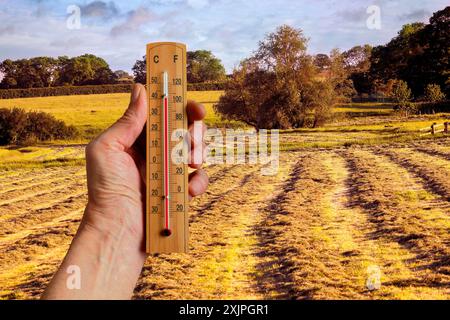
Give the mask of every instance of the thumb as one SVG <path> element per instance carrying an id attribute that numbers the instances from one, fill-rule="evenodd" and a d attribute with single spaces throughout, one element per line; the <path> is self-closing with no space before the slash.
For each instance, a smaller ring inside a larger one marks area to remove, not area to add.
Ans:
<path id="1" fill-rule="evenodd" d="M 135 84 L 132 90 L 131 99 L 129 106 L 121 118 L 103 133 L 99 138 L 104 141 L 112 143 L 116 142 L 125 148 L 130 148 L 134 143 L 142 131 L 147 120 L 148 113 L 146 89 L 142 84 Z"/>

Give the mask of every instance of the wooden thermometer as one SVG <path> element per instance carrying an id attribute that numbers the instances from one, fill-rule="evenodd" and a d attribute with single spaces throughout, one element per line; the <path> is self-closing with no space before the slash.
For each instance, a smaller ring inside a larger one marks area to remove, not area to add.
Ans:
<path id="1" fill-rule="evenodd" d="M 186 134 L 188 128 L 186 110 L 186 48 L 184 44 L 168 42 L 158 42 L 147 44 L 147 82 L 149 114 L 147 124 L 147 177 L 146 244 L 146 252 L 154 253 L 187 252 L 188 248 L 188 178 Z"/>

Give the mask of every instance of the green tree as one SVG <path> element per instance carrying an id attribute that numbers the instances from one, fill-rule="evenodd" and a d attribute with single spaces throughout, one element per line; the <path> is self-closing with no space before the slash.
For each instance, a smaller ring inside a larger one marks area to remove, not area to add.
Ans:
<path id="1" fill-rule="evenodd" d="M 213 55 L 211 51 L 203 50 L 199 50 L 195 51 L 187 51 L 187 78 L 189 83 L 212 82 L 217 82 L 225 80 L 226 74 L 225 69 L 222 64 L 220 60 Z"/>
<path id="2" fill-rule="evenodd" d="M 146 73 L 147 75 L 146 66 L 146 55 L 145 57 L 144 55 L 142 60 L 137 60 L 132 68 L 133 73 L 134 77 L 134 81 L 137 83 L 146 84 Z"/>
<path id="3" fill-rule="evenodd" d="M 369 45 L 362 46 L 356 46 L 343 53 L 345 67 L 348 72 L 356 90 L 359 94 L 366 93 L 370 93 L 372 85 L 371 84 L 371 80 L 370 71 L 371 63 L 372 47 Z"/>
<path id="4" fill-rule="evenodd" d="M 435 83 L 445 88 L 450 75 L 450 63 L 449 59 L 450 53 L 450 6 L 433 14 L 428 24 L 420 23 L 407 24 L 399 31 L 398 36 L 394 38 L 386 45 L 375 47 L 372 53 L 371 62 L 371 68 L 370 72 L 374 83 L 378 81 L 386 83 L 390 79 L 401 79 L 408 82 L 415 96 L 419 96 L 423 94 L 426 83 Z"/>
<path id="5" fill-rule="evenodd" d="M 15 61 L 8 59 L 4 61 L 0 64 L 0 70 L 4 75 L 1 85 L 2 88 L 22 88 L 45 87 L 51 86 L 54 82 L 57 76 L 57 60 L 49 57 L 36 57 L 29 59 L 20 59 Z"/>
<path id="6" fill-rule="evenodd" d="M 220 60 L 213 55 L 210 51 L 202 50 L 196 51 L 187 51 L 187 79 L 189 83 L 210 82 L 216 82 L 225 81 L 226 77 L 225 70 Z M 142 60 L 137 60 L 132 68 L 135 82 L 146 84 L 146 56 L 143 56 Z"/>
<path id="7" fill-rule="evenodd" d="M 29 59 L 22 59 L 14 61 L 7 59 L 0 64 L 0 71 L 5 75 L 0 85 L 3 88 L 22 88 L 47 87 L 57 85 L 66 85 L 105 84 L 114 83 L 116 78 L 104 59 L 89 54 L 77 57 L 69 58 L 64 56 L 57 59 L 46 57 L 37 57 Z"/>
<path id="8" fill-rule="evenodd" d="M 114 74 L 109 67 L 108 63 L 103 59 L 91 54 L 87 54 L 69 59 L 62 57 L 60 61 L 59 77 L 58 82 L 59 85 L 97 85 L 114 83 L 116 79 Z"/>

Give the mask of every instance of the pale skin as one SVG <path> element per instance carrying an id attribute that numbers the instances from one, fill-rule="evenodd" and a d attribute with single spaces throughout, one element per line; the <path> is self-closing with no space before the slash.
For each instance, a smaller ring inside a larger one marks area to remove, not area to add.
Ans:
<path id="1" fill-rule="evenodd" d="M 146 91 L 144 87 L 138 84 L 133 88 L 130 104 L 124 115 L 113 125 L 90 143 L 86 149 L 86 158 L 88 193 L 88 201 L 81 224 L 61 265 L 42 296 L 43 299 L 130 299 L 147 256 L 144 247 L 145 229 L 144 225 L 145 203 L 145 133 L 144 129 L 148 113 Z M 201 162 L 189 165 L 196 170 L 189 177 L 189 196 L 194 197 L 205 192 L 208 184 L 208 178 L 201 166 Z M 205 115 L 204 106 L 190 100 L 187 104 L 187 112 L 190 125 L 195 121 L 201 121 Z M 73 266 L 80 269 L 81 289 L 69 289 L 66 282 L 73 272 Z M 201 138 L 196 137 L 192 138 L 192 152 L 202 144 Z"/>

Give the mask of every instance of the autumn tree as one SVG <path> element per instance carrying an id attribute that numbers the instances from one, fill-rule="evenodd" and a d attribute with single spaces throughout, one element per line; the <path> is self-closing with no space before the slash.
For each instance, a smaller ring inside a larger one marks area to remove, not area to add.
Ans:
<path id="1" fill-rule="evenodd" d="M 436 84 L 428 84 L 425 89 L 425 97 L 426 101 L 434 103 L 440 102 L 444 100 L 445 100 L 446 96 L 445 95 L 441 90 L 440 86 Z"/>
<path id="2" fill-rule="evenodd" d="M 421 96 L 424 92 L 426 84 L 433 83 L 437 84 L 450 92 L 450 86 L 445 85 L 449 82 L 450 76 L 450 61 L 449 57 L 450 29 L 450 5 L 444 9 L 436 12 L 430 19 L 428 24 L 420 23 L 407 24 L 402 27 L 397 36 L 385 45 L 378 46 L 373 49 L 371 59 L 371 67 L 370 72 L 373 78 L 373 82 L 377 81 L 386 83 L 390 79 L 400 79 L 407 82 L 415 96 Z"/>
<path id="3" fill-rule="evenodd" d="M 392 90 L 392 97 L 396 103 L 395 110 L 399 111 L 406 116 L 417 111 L 416 105 L 411 102 L 412 94 L 411 90 L 406 82 L 402 80 L 398 80 L 394 82 Z"/>
<path id="4" fill-rule="evenodd" d="M 323 123 L 338 98 L 337 88 L 341 85 L 341 81 L 345 78 L 344 73 L 340 74 L 342 66 L 338 67 L 338 59 L 337 55 L 331 59 L 330 69 L 333 69 L 327 78 L 317 78 L 317 69 L 314 64 L 314 58 L 307 54 L 307 39 L 301 30 L 284 25 L 280 27 L 273 33 L 268 34 L 264 40 L 259 43 L 258 50 L 249 58 L 242 61 L 239 67 L 234 70 L 231 78 L 228 82 L 226 91 L 215 108 L 225 119 L 242 121 L 258 129 L 262 128 L 273 129 L 277 128 L 284 129 L 302 127 L 310 125 L 317 126 Z"/>

